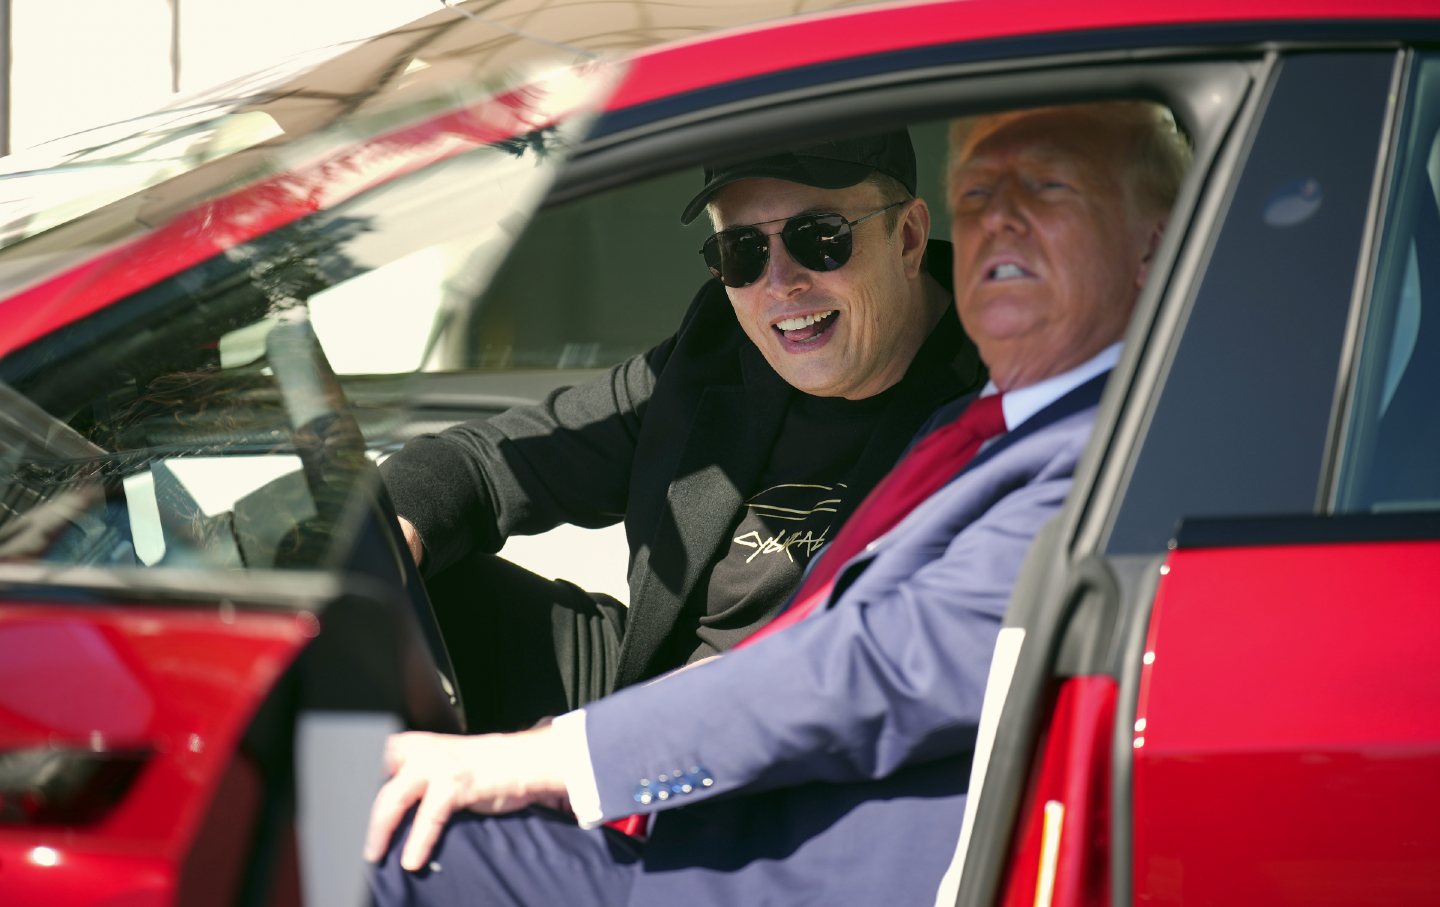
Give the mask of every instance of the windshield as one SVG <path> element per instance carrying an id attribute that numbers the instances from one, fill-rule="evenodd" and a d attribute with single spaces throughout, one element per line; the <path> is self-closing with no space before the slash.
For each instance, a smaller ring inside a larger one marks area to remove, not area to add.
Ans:
<path id="1" fill-rule="evenodd" d="M 359 411 L 350 408 L 332 369 L 360 351 L 390 357 L 398 371 L 417 368 L 456 313 L 473 303 L 617 80 L 618 68 L 591 64 L 446 81 L 441 91 L 416 94 L 376 115 L 341 118 L 297 142 L 253 145 L 260 175 L 187 206 L 90 261 L 0 302 L 6 353 L 0 361 L 0 562 L 240 569 L 309 568 L 335 563 L 373 491 L 369 451 L 398 414 L 396 398 L 371 397 Z"/>

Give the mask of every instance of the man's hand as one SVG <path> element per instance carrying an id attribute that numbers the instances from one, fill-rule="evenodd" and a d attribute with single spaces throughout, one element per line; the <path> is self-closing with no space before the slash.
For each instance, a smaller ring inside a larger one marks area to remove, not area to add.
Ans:
<path id="1" fill-rule="evenodd" d="M 424 866 L 448 818 L 459 808 L 489 814 L 513 812 L 535 804 L 567 809 L 567 796 L 560 767 L 561 755 L 549 727 L 516 733 L 470 736 L 406 733 L 392 736 L 386 746 L 385 765 L 392 777 L 381 789 L 373 803 L 364 855 L 371 862 L 380 860 L 405 812 L 416 802 L 420 803 L 401 855 L 401 867 L 414 872 Z"/>
<path id="2" fill-rule="evenodd" d="M 399 524 L 408 549 L 417 567 L 422 565 L 424 553 L 424 547 L 418 532 L 412 523 L 403 517 L 397 516 L 397 520 Z"/>

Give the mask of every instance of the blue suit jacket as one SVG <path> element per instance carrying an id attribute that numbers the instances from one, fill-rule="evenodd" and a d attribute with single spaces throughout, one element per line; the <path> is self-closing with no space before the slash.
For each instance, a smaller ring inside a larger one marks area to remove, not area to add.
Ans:
<path id="1" fill-rule="evenodd" d="M 950 482 L 843 570 L 828 610 L 742 650 L 647 686 L 628 689 L 586 707 L 587 734 L 605 818 L 660 810 L 630 902 L 635 905 L 931 904 L 956 846 L 988 667 L 1008 597 L 1027 550 L 1040 527 L 1059 511 L 1088 437 L 1105 375 L 1076 388 L 986 449 Z M 941 409 L 932 424 L 953 418 L 968 400 Z"/>

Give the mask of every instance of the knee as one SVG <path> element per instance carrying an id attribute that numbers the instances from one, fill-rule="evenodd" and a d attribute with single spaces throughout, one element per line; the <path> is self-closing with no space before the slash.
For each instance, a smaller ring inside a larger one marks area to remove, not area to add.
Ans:
<path id="1" fill-rule="evenodd" d="M 403 843 L 408 835 L 414 812 L 413 808 L 404 818 L 393 836 L 383 857 L 369 867 L 369 884 L 377 907 L 390 907 L 415 903 L 412 888 L 412 875 L 400 867 L 400 854 Z"/>
<path id="2" fill-rule="evenodd" d="M 401 868 L 400 859 L 404 844 L 408 837 L 415 812 L 413 807 L 405 816 L 395 832 L 383 857 L 369 867 L 369 883 L 376 907 L 398 907 L 402 905 L 432 905 L 449 907 L 462 902 L 455 900 L 456 893 L 448 891 L 447 879 L 442 879 L 438 854 L 445 836 L 437 844 L 437 850 L 425 867 L 413 872 Z"/>
<path id="3" fill-rule="evenodd" d="M 417 872 L 406 871 L 399 865 L 399 857 L 410 828 L 411 815 L 402 822 L 382 860 L 371 867 L 370 884 L 377 907 L 424 904 L 445 907 L 473 903 L 519 907 L 549 907 L 556 904 L 581 903 L 623 904 L 639 865 L 639 853 L 631 841 L 617 843 L 600 831 L 583 832 L 569 819 L 547 811 L 534 809 L 503 816 L 484 816 L 462 812 L 454 816 L 442 834 L 428 866 Z"/>

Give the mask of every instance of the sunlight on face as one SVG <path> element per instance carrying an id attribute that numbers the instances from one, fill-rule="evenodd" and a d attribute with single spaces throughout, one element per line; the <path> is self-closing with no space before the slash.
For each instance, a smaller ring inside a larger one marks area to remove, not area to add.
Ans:
<path id="1" fill-rule="evenodd" d="M 1123 165 L 1122 131 L 1086 108 L 1051 108 L 981 119 L 957 155 L 950 173 L 951 236 L 955 247 L 955 284 L 957 311 L 1001 390 L 1031 384 L 1081 363 L 1123 336 L 1165 216 L 1142 213 Z"/>
<path id="2" fill-rule="evenodd" d="M 892 230 L 883 215 L 854 227 L 852 256 L 844 266 L 829 272 L 812 271 L 794 261 L 778 236 L 769 237 L 769 261 L 764 273 L 752 285 L 726 289 L 741 325 L 775 371 L 796 388 L 813 395 L 859 399 L 875 395 L 899 381 L 935 320 L 927 316 L 923 291 L 918 293 L 919 253 L 928 234 L 928 210 L 917 200 L 899 208 L 903 222 Z M 843 189 L 823 189 L 779 180 L 755 178 L 734 182 L 716 195 L 711 208 L 717 229 L 764 223 L 764 232 L 778 232 L 785 219 L 804 213 L 839 213 L 852 220 L 887 204 L 878 187 L 865 183 Z"/>

